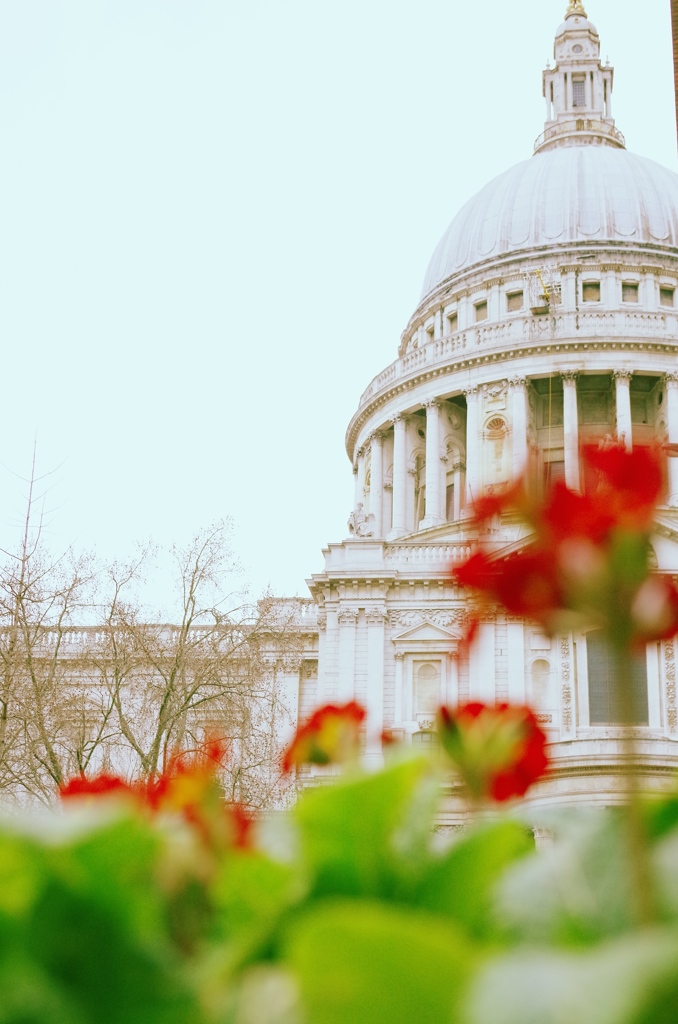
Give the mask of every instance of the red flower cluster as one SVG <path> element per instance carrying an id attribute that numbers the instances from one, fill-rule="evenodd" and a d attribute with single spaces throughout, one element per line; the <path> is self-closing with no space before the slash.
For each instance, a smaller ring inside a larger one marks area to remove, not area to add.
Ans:
<path id="1" fill-rule="evenodd" d="M 140 781 L 129 783 L 119 777 L 104 773 L 90 779 L 83 776 L 71 779 L 59 786 L 59 795 L 65 800 L 84 797 L 97 798 L 109 795 L 131 799 L 152 813 L 178 813 L 194 827 L 208 846 L 247 848 L 251 847 L 253 816 L 242 804 L 225 802 L 218 778 L 218 772 L 224 761 L 227 751 L 223 741 L 210 739 L 195 751 L 183 752 L 174 756 L 163 773 L 145 782 Z"/>
<path id="2" fill-rule="evenodd" d="M 438 729 L 442 747 L 455 765 L 471 796 L 477 800 L 491 799 L 500 802 L 522 795 L 545 771 L 548 761 L 545 751 L 546 736 L 538 724 L 533 712 L 527 707 L 503 703 L 492 706 L 473 701 L 453 709 L 441 707 L 438 714 Z"/>
<path id="3" fill-rule="evenodd" d="M 671 581 L 659 575 L 649 576 L 648 557 L 651 520 L 664 483 L 659 452 L 637 447 L 631 453 L 617 446 L 584 449 L 585 463 L 598 477 L 598 488 L 584 495 L 568 490 L 562 481 L 555 483 L 544 497 L 534 497 L 522 480 L 506 492 L 481 499 L 474 508 L 480 522 L 509 508 L 517 510 L 534 532 L 528 547 L 503 558 L 479 551 L 452 573 L 457 582 L 477 589 L 485 598 L 502 603 L 511 613 L 535 619 L 549 632 L 576 625 L 596 625 L 622 636 L 627 644 L 639 644 L 669 636 L 678 631 L 678 592 Z"/>
<path id="4" fill-rule="evenodd" d="M 283 755 L 282 768 L 286 774 L 295 768 L 305 764 L 327 765 L 344 763 L 356 757 L 360 748 L 360 728 L 366 717 L 366 710 L 353 700 L 344 705 L 328 704 L 316 710 L 304 724 L 299 727 L 292 742 Z"/>

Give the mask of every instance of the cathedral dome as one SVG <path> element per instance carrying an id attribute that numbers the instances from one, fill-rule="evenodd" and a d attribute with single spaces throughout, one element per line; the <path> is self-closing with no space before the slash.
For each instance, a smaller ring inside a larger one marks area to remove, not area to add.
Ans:
<path id="1" fill-rule="evenodd" d="M 422 300 L 446 280 L 478 264 L 516 253 L 573 244 L 619 246 L 678 247 L 678 175 L 652 161 L 611 145 L 563 145 L 537 154 L 496 177 L 462 207 L 440 240 L 429 263 L 422 289 Z"/>

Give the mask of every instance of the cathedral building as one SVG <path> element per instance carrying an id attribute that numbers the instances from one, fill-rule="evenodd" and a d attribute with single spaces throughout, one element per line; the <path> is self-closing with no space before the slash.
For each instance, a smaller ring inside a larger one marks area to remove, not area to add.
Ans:
<path id="1" fill-rule="evenodd" d="M 547 637 L 533 624 L 500 612 L 482 622 L 470 650 L 462 643 L 469 596 L 451 581 L 450 568 L 466 559 L 478 542 L 497 551 L 512 551 L 526 541 L 525 528 L 507 516 L 480 536 L 471 514 L 473 499 L 530 471 L 549 481 L 561 477 L 573 490 L 586 488 L 580 455 L 581 445 L 617 437 L 628 447 L 657 440 L 678 443 L 678 175 L 628 150 L 613 116 L 613 67 L 601 62 L 599 35 L 579 0 L 571 0 L 554 42 L 554 63 L 541 73 L 546 119 L 530 157 L 496 177 L 462 207 L 439 241 L 425 274 L 420 301 L 403 331 L 395 360 L 367 384 L 346 432 L 346 446 L 355 477 L 355 502 L 346 539 L 326 548 L 324 569 L 308 581 L 318 614 L 317 650 L 308 653 L 300 674 L 299 715 L 320 703 L 356 699 L 368 708 L 367 758 L 381 760 L 380 732 L 385 726 L 414 746 L 432 743 L 436 706 L 468 700 L 530 702 L 550 740 L 553 770 L 530 797 L 535 805 L 616 803 L 623 789 L 622 733 L 610 707 L 611 670 L 597 631 Z M 665 787 L 678 765 L 675 641 L 650 644 L 637 665 L 637 746 L 647 787 Z M 668 460 L 668 502 L 658 512 L 652 550 L 658 572 L 678 573 L 678 458 Z M 447 809 L 450 824 L 459 813 L 452 793 Z"/>

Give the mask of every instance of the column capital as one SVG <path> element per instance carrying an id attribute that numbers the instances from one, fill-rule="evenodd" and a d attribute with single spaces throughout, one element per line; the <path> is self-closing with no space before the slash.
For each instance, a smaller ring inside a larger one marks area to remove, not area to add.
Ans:
<path id="1" fill-rule="evenodd" d="M 510 387 L 515 390 L 522 389 L 526 388 L 528 382 L 526 377 L 516 376 L 510 378 L 508 382 Z"/>
<path id="2" fill-rule="evenodd" d="M 580 370 L 567 370 L 559 372 L 563 383 L 563 386 L 568 385 L 575 385 L 580 375 Z"/>
<path id="3" fill-rule="evenodd" d="M 406 425 L 408 422 L 408 416 L 404 414 L 397 414 L 393 416 L 391 421 L 394 427 L 396 424 L 403 423 Z"/>
<path id="4" fill-rule="evenodd" d="M 377 430 L 370 433 L 367 439 L 372 446 L 375 442 L 380 445 L 383 441 L 385 436 L 382 431 Z"/>
<path id="5" fill-rule="evenodd" d="M 394 658 L 397 662 L 401 662 L 403 661 L 405 657 L 405 653 L 402 651 L 397 650 L 399 651 L 394 652 Z"/>
<path id="6" fill-rule="evenodd" d="M 668 372 L 661 377 L 662 381 L 667 389 L 673 389 L 678 387 L 678 373 Z"/>
<path id="7" fill-rule="evenodd" d="M 612 375 L 617 384 L 628 384 L 634 371 L 626 369 L 612 369 Z"/>
<path id="8" fill-rule="evenodd" d="M 362 458 L 365 454 L 365 448 L 362 446 L 357 449 L 356 448 L 355 455 L 356 459 L 358 459 Z"/>
<path id="9" fill-rule="evenodd" d="M 432 398 L 423 403 L 427 411 L 434 408 L 439 410 L 441 406 L 440 400 L 436 398 Z"/>
<path id="10" fill-rule="evenodd" d="M 417 472 L 416 467 L 412 466 L 408 466 L 407 469 L 407 474 L 411 476 L 415 476 Z"/>
<path id="11" fill-rule="evenodd" d="M 358 620 L 358 611 L 351 609 L 341 609 L 338 614 L 338 621 L 340 625 L 356 625 Z"/>
<path id="12" fill-rule="evenodd" d="M 379 608 L 366 608 L 366 620 L 369 625 L 383 625 L 388 620 L 384 610 Z"/>
<path id="13" fill-rule="evenodd" d="M 466 389 L 464 389 L 463 393 L 467 400 L 471 399 L 477 402 L 479 390 L 479 385 L 473 385 Z"/>

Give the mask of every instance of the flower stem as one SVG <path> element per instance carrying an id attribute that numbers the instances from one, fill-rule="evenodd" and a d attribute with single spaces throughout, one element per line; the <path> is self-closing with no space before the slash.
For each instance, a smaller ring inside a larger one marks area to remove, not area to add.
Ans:
<path id="1" fill-rule="evenodd" d="M 657 908 L 652 874 L 648 836 L 644 818 L 638 773 L 639 769 L 638 752 L 633 731 L 635 716 L 633 682 L 631 668 L 633 654 L 628 644 L 615 644 L 617 676 L 618 720 L 624 724 L 623 751 L 626 767 L 626 798 L 625 815 L 626 835 L 631 872 L 632 900 L 638 924 L 645 925 L 653 923 L 657 920 Z"/>

